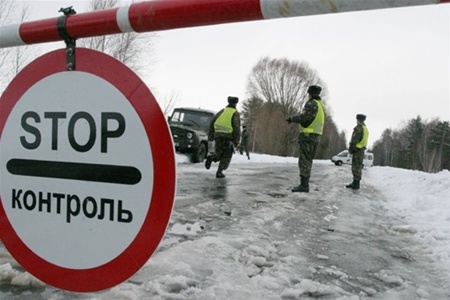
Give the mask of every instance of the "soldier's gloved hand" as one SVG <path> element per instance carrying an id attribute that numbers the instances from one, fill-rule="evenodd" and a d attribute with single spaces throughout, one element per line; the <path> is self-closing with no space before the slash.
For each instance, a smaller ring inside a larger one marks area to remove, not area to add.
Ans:
<path id="1" fill-rule="evenodd" d="M 355 146 L 354 145 L 350 145 L 349 149 L 349 153 L 352 154 L 355 152 Z"/>
<path id="2" fill-rule="evenodd" d="M 293 122 L 292 121 L 291 117 L 290 116 L 285 120 L 289 123 Z"/>

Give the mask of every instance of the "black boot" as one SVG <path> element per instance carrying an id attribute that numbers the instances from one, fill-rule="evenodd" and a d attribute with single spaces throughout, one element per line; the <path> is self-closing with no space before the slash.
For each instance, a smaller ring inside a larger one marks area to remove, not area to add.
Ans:
<path id="1" fill-rule="evenodd" d="M 292 189 L 292 192 L 300 192 L 309 193 L 309 178 L 301 176 L 300 175 L 301 181 L 301 182 L 299 186 Z"/>
<path id="2" fill-rule="evenodd" d="M 205 167 L 208 171 L 210 169 L 211 165 L 214 160 L 214 156 L 211 154 L 207 156 L 205 163 Z"/>
<path id="3" fill-rule="evenodd" d="M 219 167 L 216 173 L 216 178 L 223 178 L 226 176 L 222 173 L 222 169 L 223 168 Z"/>
<path id="4" fill-rule="evenodd" d="M 346 185 L 346 188 L 350 188 L 356 190 L 360 188 L 360 181 L 358 180 L 352 180 L 354 181 L 350 184 Z"/>

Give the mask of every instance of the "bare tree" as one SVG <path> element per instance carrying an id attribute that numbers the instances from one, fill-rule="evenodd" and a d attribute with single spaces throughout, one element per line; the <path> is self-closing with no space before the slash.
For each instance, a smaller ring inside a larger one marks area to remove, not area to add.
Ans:
<path id="1" fill-rule="evenodd" d="M 243 105 L 243 118 L 253 139 L 253 151 L 284 156 L 296 156 L 298 152 L 297 138 L 298 134 L 298 127 L 288 125 L 285 120 L 287 116 L 300 113 L 302 107 L 307 100 L 307 90 L 310 85 L 317 84 L 323 87 L 323 97 L 327 94 L 326 86 L 319 77 L 316 71 L 312 69 L 304 62 L 293 62 L 286 59 L 271 59 L 266 57 L 259 60 L 250 73 L 247 84 L 247 93 L 251 97 Z M 345 147 L 345 135 L 340 133 L 329 115 L 326 119 L 332 121 L 324 132 L 323 145 L 319 145 L 318 155 L 327 156 L 333 150 L 329 145 Z"/>
<path id="2" fill-rule="evenodd" d="M 251 152 L 255 152 L 256 148 L 257 135 L 259 134 L 260 130 L 259 126 L 257 121 L 261 119 L 259 115 L 262 110 L 262 108 L 264 101 L 258 98 L 251 98 L 243 102 L 242 114 L 243 120 L 243 125 L 246 125 L 247 129 L 249 133 L 252 138 Z"/>
<path id="3" fill-rule="evenodd" d="M 287 150 L 286 135 L 280 134 L 280 132 L 285 132 L 289 130 L 288 125 L 284 120 L 285 119 L 284 108 L 280 103 L 267 103 L 262 106 L 258 114 L 257 124 L 258 128 L 257 137 L 258 152 L 270 154 L 288 155 Z"/>
<path id="4" fill-rule="evenodd" d="M 143 75 L 144 70 L 148 70 L 147 66 L 151 64 L 151 54 L 154 48 L 153 41 L 156 36 L 156 33 L 136 33 L 132 32 L 128 33 L 93 37 L 79 40 L 77 45 L 84 47 L 94 49 L 109 54 L 125 64 L 137 73 Z M 121 2 L 118 0 L 90 0 L 88 10 L 90 11 L 103 10 L 119 6 Z"/>
<path id="5" fill-rule="evenodd" d="M 165 116 L 169 115 L 174 108 L 175 108 L 176 104 L 179 100 L 179 95 L 177 92 L 173 91 L 165 98 L 163 98 L 163 104 L 162 109 Z"/>
<path id="6" fill-rule="evenodd" d="M 32 51 L 30 50 L 32 46 L 19 46 L 21 47 L 4 48 L 0 48 L 0 72 L 1 76 L 0 85 L 0 91 L 4 90 L 9 82 L 32 60 L 40 54 L 36 51 Z M 0 26 L 4 26 L 18 20 L 22 22 L 26 20 L 29 14 L 28 5 L 24 4 L 20 6 L 14 5 L 12 0 L 0 0 Z"/>
<path id="7" fill-rule="evenodd" d="M 347 144 L 344 132 L 339 132 L 338 128 L 335 123 L 331 116 L 327 114 L 325 123 L 322 137 L 317 147 L 316 154 L 317 157 L 325 158 L 329 158 L 343 150 L 347 149 Z"/>
<path id="8" fill-rule="evenodd" d="M 22 46 L 20 47 L 14 47 L 11 52 L 12 60 L 11 59 L 12 74 L 16 75 L 34 58 L 40 54 L 35 51 L 31 51 L 31 46 Z M 29 6 L 23 6 L 20 12 L 20 16 L 19 17 L 21 22 L 23 22 L 28 18 L 29 14 Z"/>
<path id="9" fill-rule="evenodd" d="M 9 24 L 12 19 L 12 10 L 13 12 L 12 5 L 12 1 L 10 0 L 0 0 L 0 26 L 4 26 L 8 24 Z M 0 48 L 0 69 L 1 69 L 7 59 L 7 55 L 10 51 L 10 48 Z"/>
<path id="10" fill-rule="evenodd" d="M 7 70 L 8 59 L 10 58 L 10 54 L 12 50 L 11 48 L 0 48 L 0 72 L 1 76 L 0 85 L 0 92 L 4 89 L 6 82 L 9 82 L 8 78 L 9 70 Z M 0 26 L 4 26 L 10 23 L 12 19 L 12 0 L 0 0 Z"/>
<path id="11" fill-rule="evenodd" d="M 380 140 L 375 141 L 373 148 L 374 158 L 374 164 L 382 166 L 393 166 L 395 154 L 395 143 L 393 137 L 393 133 L 392 129 L 385 129 L 382 134 L 382 136 Z"/>
<path id="12" fill-rule="evenodd" d="M 265 57 L 257 62 L 248 78 L 247 90 L 252 97 L 256 97 L 266 102 L 280 103 L 285 110 L 285 114 L 292 114 L 298 112 L 304 103 L 307 89 L 309 85 L 316 84 L 324 86 L 315 71 L 309 67 L 307 63 L 303 62 L 292 62 L 285 58 L 281 59 L 272 59 Z"/>

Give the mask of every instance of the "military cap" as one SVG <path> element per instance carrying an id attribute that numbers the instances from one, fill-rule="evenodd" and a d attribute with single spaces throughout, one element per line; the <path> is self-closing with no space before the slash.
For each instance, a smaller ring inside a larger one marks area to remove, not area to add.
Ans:
<path id="1" fill-rule="evenodd" d="M 237 97 L 229 96 L 228 99 L 228 103 L 233 104 L 237 104 L 239 102 L 239 98 Z"/>
<path id="2" fill-rule="evenodd" d="M 364 122 L 366 120 L 366 116 L 363 114 L 357 114 L 356 117 L 356 119 Z"/>
<path id="3" fill-rule="evenodd" d="M 312 95 L 319 95 L 321 93 L 322 89 L 320 86 L 315 85 L 311 85 L 310 87 L 309 85 L 307 92 Z"/>

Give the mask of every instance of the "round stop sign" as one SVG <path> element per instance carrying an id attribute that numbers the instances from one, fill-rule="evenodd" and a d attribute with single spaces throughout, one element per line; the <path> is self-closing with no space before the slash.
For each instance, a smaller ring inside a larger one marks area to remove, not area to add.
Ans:
<path id="1" fill-rule="evenodd" d="M 76 71 L 66 71 L 66 50 L 58 50 L 40 57 L 24 69 L 11 83 L 0 99 L 0 213 L 1 239 L 14 258 L 28 271 L 41 280 L 58 288 L 80 292 L 98 291 L 111 287 L 127 279 L 140 269 L 150 257 L 163 237 L 173 206 L 176 175 L 173 143 L 165 117 L 148 88 L 130 69 L 110 56 L 91 50 L 78 48 L 76 54 Z"/>

